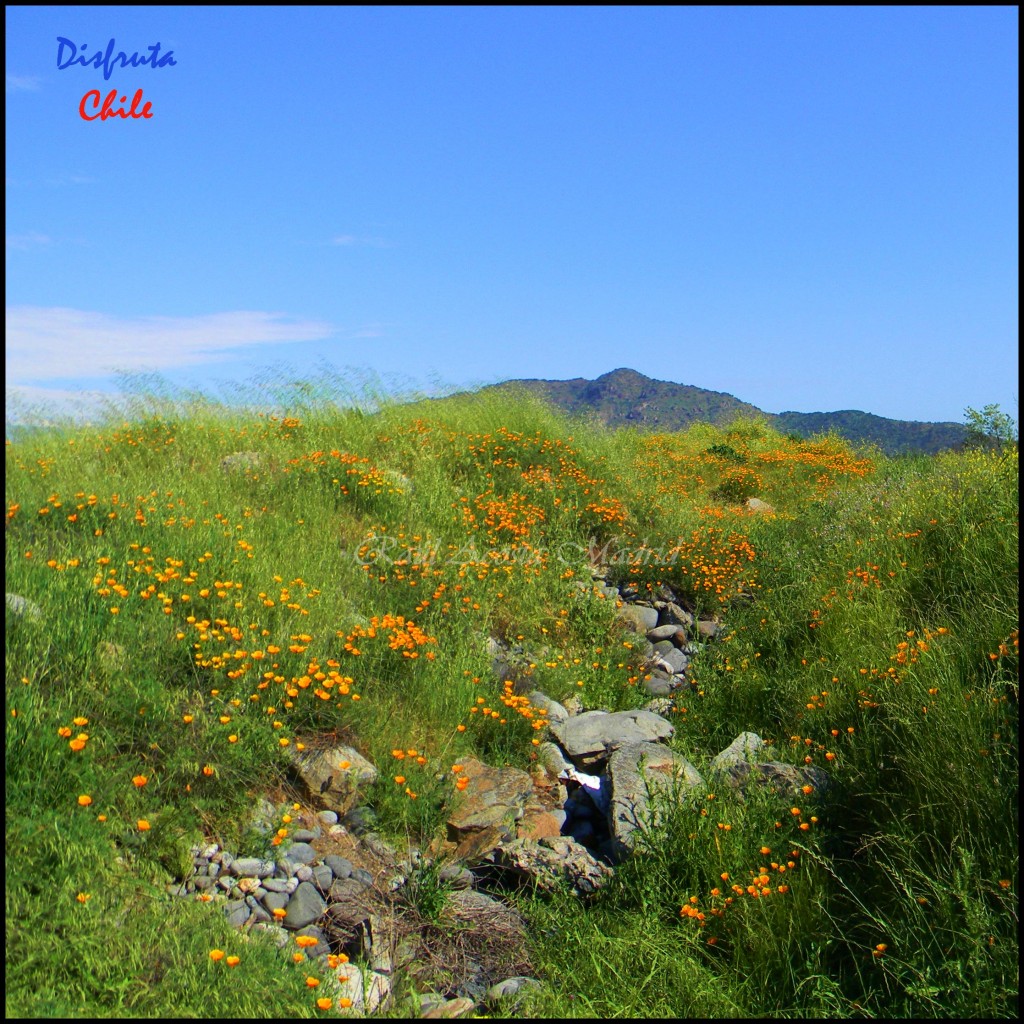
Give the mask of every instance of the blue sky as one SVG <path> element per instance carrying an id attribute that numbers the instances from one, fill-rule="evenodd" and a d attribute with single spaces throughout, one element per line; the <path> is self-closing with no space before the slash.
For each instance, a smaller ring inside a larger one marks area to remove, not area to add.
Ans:
<path id="1" fill-rule="evenodd" d="M 219 382 L 315 375 L 324 363 L 419 387 L 475 385 L 512 378 L 592 378 L 618 367 L 731 394 L 771 412 L 858 409 L 896 418 L 961 421 L 964 407 L 996 402 L 1017 419 L 1018 17 L 1016 8 L 559 8 L 499 9 L 7 7 L 7 404 L 112 389 L 113 371 L 160 371 L 171 383 L 217 389 Z M 58 65 L 58 36 L 89 57 L 116 40 L 115 51 L 173 53 L 175 66 L 103 69 Z M 82 120 L 79 104 L 89 90 L 111 91 L 152 104 L 151 119 Z"/>

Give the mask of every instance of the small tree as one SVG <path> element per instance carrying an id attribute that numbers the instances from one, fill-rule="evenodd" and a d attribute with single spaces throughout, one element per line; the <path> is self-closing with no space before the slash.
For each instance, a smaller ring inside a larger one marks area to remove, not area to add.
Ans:
<path id="1" fill-rule="evenodd" d="M 1015 420 L 1008 414 L 1001 411 L 998 404 L 988 404 L 980 412 L 968 406 L 965 410 L 965 421 L 967 428 L 967 435 L 965 443 L 968 447 L 989 449 L 1000 451 L 1005 447 L 1017 444 L 1018 435 Z"/>

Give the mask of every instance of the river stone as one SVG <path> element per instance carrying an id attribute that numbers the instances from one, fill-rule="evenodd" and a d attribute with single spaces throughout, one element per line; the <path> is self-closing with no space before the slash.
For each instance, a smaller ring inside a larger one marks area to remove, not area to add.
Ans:
<path id="1" fill-rule="evenodd" d="M 283 857 L 285 861 L 290 862 L 294 865 L 309 865 L 319 858 L 317 852 L 310 844 L 303 842 L 296 842 L 284 851 Z"/>
<path id="2" fill-rule="evenodd" d="M 611 713 L 592 711 L 576 716 L 556 727 L 552 727 L 552 731 L 571 759 L 584 768 L 596 765 L 606 760 L 610 753 L 624 744 L 668 740 L 674 733 L 674 726 L 659 716 L 644 710 Z"/>
<path id="3" fill-rule="evenodd" d="M 342 815 L 350 811 L 358 800 L 359 790 L 374 783 L 379 775 L 376 768 L 352 747 L 344 745 L 324 750 L 299 752 L 289 747 L 289 757 L 313 797 L 322 801 L 328 809 Z"/>
<path id="4" fill-rule="evenodd" d="M 693 765 L 677 753 L 658 743 L 625 744 L 613 753 L 607 766 L 612 798 L 608 815 L 612 853 L 620 859 L 632 852 L 635 844 L 634 831 L 657 824 L 661 820 L 657 807 L 651 807 L 652 801 L 683 798 L 689 791 L 704 786 L 704 781 Z"/>
<path id="5" fill-rule="evenodd" d="M 274 873 L 276 866 L 273 861 L 250 857 L 241 857 L 233 860 L 230 865 L 230 873 L 236 877 L 244 877 L 248 876 L 260 878 L 271 877 Z"/>
<path id="6" fill-rule="evenodd" d="M 543 987 L 542 983 L 535 979 L 518 975 L 491 986 L 487 991 L 485 997 L 487 1002 L 496 1002 L 501 999 L 514 996 L 531 991 L 538 991 Z"/>
<path id="7" fill-rule="evenodd" d="M 312 881 L 321 892 L 327 891 L 332 883 L 334 878 L 334 874 L 331 868 L 325 864 L 321 864 L 312 867 Z"/>
<path id="8" fill-rule="evenodd" d="M 311 924 L 321 917 L 325 909 L 325 902 L 312 884 L 308 882 L 303 882 L 297 887 L 286 908 L 286 915 L 282 923 L 287 928 L 291 930 L 297 930 Z"/>
<path id="9" fill-rule="evenodd" d="M 627 630 L 643 634 L 657 626 L 659 614 L 657 609 L 639 604 L 629 604 L 618 610 L 615 617 Z"/>
<path id="10" fill-rule="evenodd" d="M 673 673 L 676 674 L 684 672 L 689 664 L 689 658 L 680 650 L 673 648 L 661 655 L 661 660 L 668 665 Z"/>
<path id="11" fill-rule="evenodd" d="M 344 998 L 352 1001 L 349 1009 L 345 1011 L 349 1016 L 365 1016 L 364 999 L 364 982 L 361 969 L 353 963 L 347 963 L 340 966 L 332 977 L 340 998 Z"/>
<path id="12" fill-rule="evenodd" d="M 317 817 L 321 823 L 328 826 L 337 824 L 338 820 L 338 814 L 334 811 L 325 810 L 318 812 Z"/>
<path id="13" fill-rule="evenodd" d="M 678 644 L 684 644 L 686 641 L 686 634 L 684 629 L 679 625 L 675 623 L 668 623 L 655 627 L 647 632 L 647 639 L 653 642 L 674 641 Z"/>
<path id="14" fill-rule="evenodd" d="M 676 603 L 669 600 L 661 611 L 660 618 L 663 624 L 672 624 L 685 627 L 693 626 L 694 616 Z"/>
<path id="15" fill-rule="evenodd" d="M 289 903 L 290 897 L 288 893 L 275 891 L 268 891 L 262 899 L 262 903 L 268 911 L 272 911 L 276 909 L 285 909 Z"/>
<path id="16" fill-rule="evenodd" d="M 459 843 L 472 833 L 507 824 L 522 817 L 526 803 L 533 792 L 533 782 L 526 772 L 512 768 L 492 768 L 471 757 L 463 760 L 463 776 L 469 780 L 468 787 L 454 800 L 454 809 L 447 820 L 449 838 Z"/>
<path id="17" fill-rule="evenodd" d="M 309 865 L 299 865 L 295 870 L 295 876 L 299 882 L 311 882 L 313 879 L 313 868 Z"/>
<path id="18" fill-rule="evenodd" d="M 230 926 L 236 928 L 241 928 L 250 916 L 250 909 L 244 900 L 230 900 L 224 906 L 225 915 Z"/>
<path id="19" fill-rule="evenodd" d="M 747 499 L 746 506 L 750 511 L 766 514 L 772 514 L 775 510 L 770 504 L 757 497 L 752 497 Z"/>
<path id="20" fill-rule="evenodd" d="M 652 677 L 644 681 L 644 688 L 647 694 L 653 697 L 663 697 L 672 692 L 673 686 L 671 677 L 652 675 Z"/>
<path id="21" fill-rule="evenodd" d="M 353 868 L 351 861 L 335 854 L 328 854 L 323 858 L 324 864 L 330 868 L 333 874 L 336 879 L 346 879 L 351 875 Z"/>

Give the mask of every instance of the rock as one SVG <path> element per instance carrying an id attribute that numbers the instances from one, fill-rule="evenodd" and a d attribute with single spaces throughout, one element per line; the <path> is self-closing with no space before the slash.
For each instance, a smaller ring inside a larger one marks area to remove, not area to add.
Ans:
<path id="1" fill-rule="evenodd" d="M 302 780 L 313 797 L 322 801 L 331 810 L 340 815 L 348 813 L 356 804 L 360 789 L 374 783 L 378 776 L 377 769 L 351 746 L 338 746 L 327 750 L 298 752 L 289 747 L 291 760 Z"/>
<path id="2" fill-rule="evenodd" d="M 283 860 L 293 865 L 310 865 L 319 858 L 317 852 L 312 846 L 307 843 L 301 842 L 295 842 L 283 852 Z"/>
<path id="3" fill-rule="evenodd" d="M 667 623 L 648 630 L 647 635 L 648 640 L 654 642 L 669 641 L 681 645 L 686 643 L 686 633 L 682 626 L 675 623 Z"/>
<path id="4" fill-rule="evenodd" d="M 336 879 L 347 879 L 352 873 L 353 867 L 352 863 L 348 859 L 332 854 L 328 854 L 323 859 L 325 865 L 330 868 L 333 874 Z"/>
<path id="5" fill-rule="evenodd" d="M 374 882 L 373 875 L 367 870 L 363 868 L 353 868 L 350 879 L 366 888 L 372 887 Z"/>
<path id="6" fill-rule="evenodd" d="M 754 512 L 758 512 L 764 514 L 774 514 L 775 510 L 770 504 L 756 497 L 751 497 L 746 500 L 745 507 Z"/>
<path id="7" fill-rule="evenodd" d="M 308 843 L 322 836 L 322 831 L 319 827 L 313 830 L 302 828 L 294 830 L 290 837 L 295 843 Z"/>
<path id="8" fill-rule="evenodd" d="M 302 882 L 297 887 L 286 908 L 286 915 L 282 923 L 287 928 L 294 931 L 311 924 L 320 918 L 324 913 L 326 906 L 325 902 L 312 884 L 308 882 Z"/>
<path id="9" fill-rule="evenodd" d="M 326 864 L 317 865 L 312 868 L 312 881 L 321 892 L 328 890 L 334 879 L 334 874 L 331 868 Z"/>
<path id="10" fill-rule="evenodd" d="M 753 763 L 745 762 L 734 762 L 726 765 L 722 771 L 727 783 L 745 794 L 752 783 L 769 787 L 779 795 L 791 800 L 807 800 L 808 796 L 819 797 L 831 787 L 832 781 L 826 772 L 815 766 L 797 766 L 775 761 Z M 809 796 L 803 793 L 802 788 L 807 785 L 812 786 L 814 791 Z"/>
<path id="11" fill-rule="evenodd" d="M 311 882 L 313 879 L 313 870 L 311 866 L 303 864 L 305 865 L 300 865 L 294 869 L 295 875 L 299 882 Z"/>
<path id="12" fill-rule="evenodd" d="M 569 766 L 558 745 L 550 741 L 545 741 L 538 746 L 537 751 L 538 763 L 551 775 L 556 777 Z"/>
<path id="13" fill-rule="evenodd" d="M 236 928 L 241 928 L 249 918 L 251 912 L 249 907 L 244 900 L 230 900 L 224 906 L 224 910 L 229 926 Z"/>
<path id="14" fill-rule="evenodd" d="M 654 676 L 644 681 L 644 689 L 651 697 L 663 697 L 672 692 L 673 687 L 671 678 L 663 676 Z"/>
<path id="15" fill-rule="evenodd" d="M 318 812 L 317 817 L 320 822 L 328 826 L 336 824 L 338 821 L 338 815 L 335 811 L 326 810 Z"/>
<path id="16" fill-rule="evenodd" d="M 441 869 L 438 876 L 439 880 L 454 890 L 458 890 L 470 888 L 474 885 L 475 877 L 471 871 L 456 863 L 446 865 Z"/>
<path id="17" fill-rule="evenodd" d="M 713 769 L 720 770 L 739 762 L 752 762 L 757 759 L 758 755 L 767 745 L 757 733 L 747 731 L 740 734 L 732 743 L 713 758 L 710 763 Z"/>
<path id="18" fill-rule="evenodd" d="M 657 609 L 648 606 L 636 604 L 631 604 L 617 610 L 615 617 L 616 621 L 630 631 L 643 634 L 657 626 L 659 615 Z"/>
<path id="19" fill-rule="evenodd" d="M 241 473 L 259 470 L 267 465 L 267 457 L 264 453 L 253 451 L 231 453 L 220 460 L 220 469 L 226 473 Z"/>
<path id="20" fill-rule="evenodd" d="M 548 811 L 543 810 L 527 813 L 519 823 L 517 831 L 517 838 L 536 839 L 560 835 L 567 816 L 565 811 L 560 809 Z"/>
<path id="21" fill-rule="evenodd" d="M 468 786 L 455 801 L 453 810 L 448 819 L 449 838 L 458 843 L 473 833 L 508 824 L 522 817 L 526 803 L 533 792 L 532 781 L 527 773 L 513 768 L 491 768 L 474 759 L 464 759 L 463 776 L 469 780 Z"/>
<path id="22" fill-rule="evenodd" d="M 665 605 L 661 612 L 659 617 L 663 624 L 672 624 L 684 627 L 689 627 L 693 625 L 694 620 L 694 616 L 675 602 L 669 601 Z"/>
<path id="23" fill-rule="evenodd" d="M 660 819 L 656 801 L 683 797 L 690 791 L 704 785 L 704 781 L 692 764 L 675 752 L 657 743 L 626 744 L 613 753 L 608 764 L 611 795 L 611 804 L 608 818 L 612 841 L 611 848 L 615 856 L 621 858 L 631 853 L 635 844 L 634 831 L 657 824 Z"/>
<path id="24" fill-rule="evenodd" d="M 448 903 L 448 910 L 458 921 L 472 922 L 475 926 L 513 932 L 525 936 L 526 932 L 526 922 L 520 913 L 514 908 L 486 894 L 470 889 L 466 889 L 450 893 Z"/>
<path id="25" fill-rule="evenodd" d="M 467 997 L 459 997 L 451 999 L 444 999 L 431 1005 L 429 1009 L 421 1012 L 421 1019 L 450 1019 L 464 1016 L 475 1008 L 476 1004 L 473 1000 Z"/>
<path id="26" fill-rule="evenodd" d="M 535 979 L 522 976 L 517 976 L 505 980 L 490 987 L 487 991 L 485 999 L 489 1004 L 507 998 L 524 994 L 528 992 L 541 990 L 543 987 L 542 983 Z"/>
<path id="27" fill-rule="evenodd" d="M 371 890 L 352 879 L 345 879 L 333 883 L 329 892 L 330 901 L 326 911 L 327 918 L 335 927 L 349 933 L 355 932 L 369 917 L 373 910 Z"/>
<path id="28" fill-rule="evenodd" d="M 269 911 L 277 909 L 286 909 L 290 899 L 290 895 L 284 892 L 269 891 L 262 899 L 263 906 Z"/>
<path id="29" fill-rule="evenodd" d="M 345 998 L 351 1001 L 351 1007 L 344 1012 L 351 1015 L 363 1016 L 365 1012 L 364 1001 L 364 983 L 361 969 L 353 964 L 347 963 L 338 968 L 334 978 L 339 998 Z"/>
<path id="30" fill-rule="evenodd" d="M 624 712 L 609 713 L 596 711 L 588 712 L 569 719 L 560 726 L 552 727 L 552 731 L 570 758 L 583 767 L 591 767 L 604 761 L 616 749 L 624 744 L 668 740 L 674 734 L 674 727 L 663 718 L 643 709 Z"/>
<path id="31" fill-rule="evenodd" d="M 15 618 L 35 622 L 41 622 L 44 616 L 41 608 L 29 599 L 14 593 L 6 592 L 6 606 L 11 615 Z"/>
<path id="32" fill-rule="evenodd" d="M 567 710 L 558 702 L 535 690 L 528 695 L 528 700 L 533 707 L 546 710 L 546 718 L 549 723 L 565 721 L 569 716 Z"/>
<path id="33" fill-rule="evenodd" d="M 276 867 L 273 861 L 249 857 L 242 857 L 233 860 L 230 865 L 230 873 L 236 877 L 245 877 L 268 878 L 273 875 Z"/>
<path id="34" fill-rule="evenodd" d="M 374 827 L 378 821 L 377 815 L 373 808 L 367 805 L 362 805 L 348 812 L 345 817 L 345 821 L 352 830 L 358 834 Z"/>
<path id="35" fill-rule="evenodd" d="M 708 639 L 715 639 L 723 630 L 721 624 L 713 620 L 700 620 L 697 624 L 698 630 L 700 635 Z"/>
<path id="36" fill-rule="evenodd" d="M 289 879 L 271 878 L 263 879 L 262 885 L 268 892 L 277 893 L 289 893 L 293 891 L 295 887 Z"/>
<path id="37" fill-rule="evenodd" d="M 543 838 L 539 841 L 519 839 L 498 847 L 488 858 L 493 864 L 522 881 L 531 883 L 542 891 L 554 891 L 568 887 L 580 895 L 590 895 L 603 885 L 612 874 L 611 869 L 594 858 L 586 848 L 569 836 Z"/>
<path id="38" fill-rule="evenodd" d="M 664 653 L 661 657 L 663 662 L 667 664 L 673 674 L 683 673 L 689 665 L 689 658 L 680 650 L 674 648 Z"/>

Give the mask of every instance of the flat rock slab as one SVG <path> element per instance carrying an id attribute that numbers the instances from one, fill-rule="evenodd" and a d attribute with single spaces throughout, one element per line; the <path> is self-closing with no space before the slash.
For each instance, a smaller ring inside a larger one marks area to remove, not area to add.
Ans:
<path id="1" fill-rule="evenodd" d="M 647 743 L 623 745 L 611 755 L 608 766 L 611 796 L 608 818 L 613 850 L 618 859 L 628 855 L 635 846 L 637 830 L 657 825 L 660 820 L 658 802 L 683 798 L 693 790 L 704 787 L 704 780 L 694 766 L 679 754 L 658 743 Z"/>
<path id="2" fill-rule="evenodd" d="M 314 799 L 322 801 L 328 809 L 344 816 L 358 802 L 359 790 L 374 783 L 379 775 L 376 768 L 354 748 L 347 746 L 340 746 L 324 750 L 298 752 L 289 747 L 292 763 Z"/>
<path id="3" fill-rule="evenodd" d="M 550 727 L 552 732 L 570 758 L 581 767 L 589 767 L 604 761 L 614 751 L 625 744 L 666 741 L 674 735 L 674 727 L 662 717 L 646 710 L 611 713 L 592 711 L 574 717 L 559 725 Z"/>
<path id="4" fill-rule="evenodd" d="M 808 794 L 803 794 L 803 787 L 809 785 L 813 787 L 812 796 L 820 797 L 833 785 L 830 776 L 823 770 L 815 766 L 796 766 L 776 761 L 755 762 L 733 762 L 720 771 L 728 783 L 746 794 L 751 784 L 769 787 L 777 794 L 791 800 L 807 800 Z"/>
<path id="5" fill-rule="evenodd" d="M 714 757 L 711 761 L 711 768 L 718 770 L 722 770 L 731 765 L 743 762 L 752 762 L 758 759 L 758 755 L 767 747 L 764 741 L 757 733 L 747 731 L 742 733 L 727 747 Z"/>
<path id="6" fill-rule="evenodd" d="M 522 817 L 526 803 L 533 793 L 533 784 L 529 774 L 518 769 L 490 767 L 474 759 L 464 759 L 463 776 L 468 779 L 468 785 L 456 802 L 448 821 L 449 838 L 458 843 L 473 833 L 508 825 Z"/>

